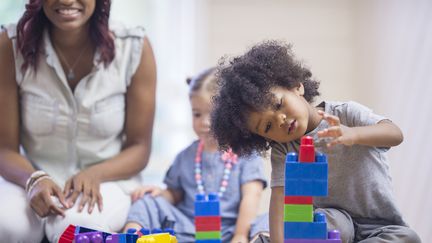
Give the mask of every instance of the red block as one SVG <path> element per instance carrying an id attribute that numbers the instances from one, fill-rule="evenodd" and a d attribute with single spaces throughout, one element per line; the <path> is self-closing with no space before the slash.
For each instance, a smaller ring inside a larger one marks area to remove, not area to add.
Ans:
<path id="1" fill-rule="evenodd" d="M 299 150 L 299 162 L 315 162 L 315 153 L 313 141 L 313 138 L 309 136 L 305 136 L 301 138 L 301 144 Z"/>
<path id="2" fill-rule="evenodd" d="M 219 223 L 218 225 L 206 224 L 198 225 L 200 224 L 195 225 L 196 232 L 211 231 L 220 231 L 221 229 L 221 224 Z"/>
<path id="3" fill-rule="evenodd" d="M 200 224 L 198 225 L 207 224 L 220 224 L 221 220 L 221 217 L 219 216 L 195 216 L 195 225 Z"/>
<path id="4" fill-rule="evenodd" d="M 219 216 L 196 216 L 195 219 L 195 225 L 196 231 L 220 231 L 221 229 L 221 217 Z"/>
<path id="5" fill-rule="evenodd" d="M 62 243 L 72 243 L 74 240 L 75 235 L 75 231 L 76 227 L 73 225 L 69 225 L 64 231 L 60 237 L 59 241 L 57 242 Z"/>
<path id="6" fill-rule="evenodd" d="M 309 196 L 285 196 L 284 203 L 287 204 L 300 204 L 309 205 L 313 204 L 313 197 Z"/>

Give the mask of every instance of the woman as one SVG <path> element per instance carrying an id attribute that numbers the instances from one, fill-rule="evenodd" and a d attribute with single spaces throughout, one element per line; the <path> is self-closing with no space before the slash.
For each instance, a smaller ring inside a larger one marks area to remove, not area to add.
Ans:
<path id="1" fill-rule="evenodd" d="M 22 17 L 16 25 L 7 26 L 0 34 L 0 153 L 0 173 L 4 180 L 0 178 L 0 194 L 8 196 L 0 202 L 0 228 L 1 242 L 39 242 L 45 233 L 49 241 L 55 242 L 69 223 L 107 231 L 119 231 L 125 222 L 131 199 L 126 188 L 133 189 L 134 178 L 147 164 L 150 152 L 155 100 L 156 75 L 154 58 L 150 44 L 141 28 L 130 29 L 108 25 L 111 0 L 30 0 Z M 24 153 L 19 153 L 21 145 Z"/>

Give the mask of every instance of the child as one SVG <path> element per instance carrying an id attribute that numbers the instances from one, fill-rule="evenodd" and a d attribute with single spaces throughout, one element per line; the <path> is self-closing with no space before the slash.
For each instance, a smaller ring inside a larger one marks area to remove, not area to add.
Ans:
<path id="1" fill-rule="evenodd" d="M 168 171 L 164 180 L 167 188 L 163 190 L 155 186 L 144 186 L 133 193 L 131 198 L 135 202 L 130 210 L 125 229 L 132 228 L 160 228 L 164 221 L 175 221 L 174 228 L 179 242 L 195 242 L 194 209 L 195 193 L 219 193 L 221 205 L 222 229 L 222 242 L 248 242 L 249 237 L 263 231 L 268 232 L 268 220 L 264 219 L 251 226 L 258 209 L 261 193 L 266 185 L 263 173 L 263 160 L 256 155 L 245 158 L 238 158 L 235 154 L 227 152 L 223 153 L 218 151 L 217 143 L 210 134 L 210 124 L 211 98 L 216 92 L 217 85 L 214 76 L 215 68 L 205 71 L 193 79 L 187 81 L 190 87 L 189 96 L 192 109 L 193 123 L 193 128 L 199 139 L 178 154 L 173 164 Z M 148 192 L 151 196 L 144 196 Z"/>
<path id="2" fill-rule="evenodd" d="M 264 151 L 271 147 L 272 176 L 271 180 L 270 229 L 271 242 L 283 243 L 284 165 L 286 152 L 298 151 L 299 139 L 305 135 L 313 136 L 318 142 L 315 147 L 328 155 L 329 165 L 329 196 L 324 198 L 315 198 L 314 203 L 317 210 L 326 213 L 329 229 L 338 229 L 341 233 L 343 242 L 421 242 L 413 230 L 407 227 L 394 203 L 386 154 L 388 149 L 401 143 L 404 138 L 399 128 L 389 120 L 373 113 L 367 108 L 355 102 L 323 102 L 315 107 L 310 104 L 318 93 L 319 82 L 313 80 L 311 72 L 295 59 L 290 46 L 282 43 L 270 41 L 255 46 L 245 54 L 231 60 L 228 64 L 222 62 L 219 72 L 220 91 L 214 100 L 214 109 L 211 116 L 212 130 L 221 147 L 230 147 L 240 155 L 248 154 L 252 151 Z"/>

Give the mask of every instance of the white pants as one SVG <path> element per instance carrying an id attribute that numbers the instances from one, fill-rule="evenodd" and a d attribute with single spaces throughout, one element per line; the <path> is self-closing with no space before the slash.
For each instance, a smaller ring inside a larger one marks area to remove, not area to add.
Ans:
<path id="1" fill-rule="evenodd" d="M 40 242 L 45 234 L 50 242 L 57 242 L 60 236 L 69 224 L 77 225 L 108 232 L 115 232 L 121 230 L 125 222 L 131 202 L 130 196 L 123 191 L 117 183 L 113 182 L 102 183 L 100 188 L 103 199 L 103 210 L 100 214 L 97 205 L 91 214 L 88 214 L 86 206 L 81 213 L 76 212 L 78 203 L 75 203 L 74 207 L 65 212 L 66 217 L 56 216 L 52 216 L 42 219 L 36 215 L 29 205 L 24 190 L 20 187 L 7 181 L 0 177 L 0 193 L 1 197 L 0 204 L 0 243 L 19 243 L 23 242 L 27 243 Z M 76 201 L 79 202 L 80 198 Z"/>

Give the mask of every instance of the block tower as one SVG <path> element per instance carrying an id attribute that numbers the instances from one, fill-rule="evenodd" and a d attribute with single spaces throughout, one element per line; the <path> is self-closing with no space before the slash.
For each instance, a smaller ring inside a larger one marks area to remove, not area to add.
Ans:
<path id="1" fill-rule="evenodd" d="M 221 243 L 221 226 L 220 205 L 219 198 L 218 194 L 210 193 L 207 198 L 205 194 L 197 194 L 195 200 L 195 223 L 196 233 L 195 235 L 196 243 Z"/>
<path id="2" fill-rule="evenodd" d="M 328 192 L 328 165 L 326 155 L 321 153 L 315 154 L 315 150 L 312 137 L 306 136 L 301 139 L 299 154 L 295 153 L 288 153 L 286 157 L 285 166 L 285 184 L 284 215 L 284 243 L 341 243 L 339 232 L 335 230 L 327 232 L 327 228 L 325 215 L 321 213 L 313 213 L 313 196 L 327 196 Z"/>

